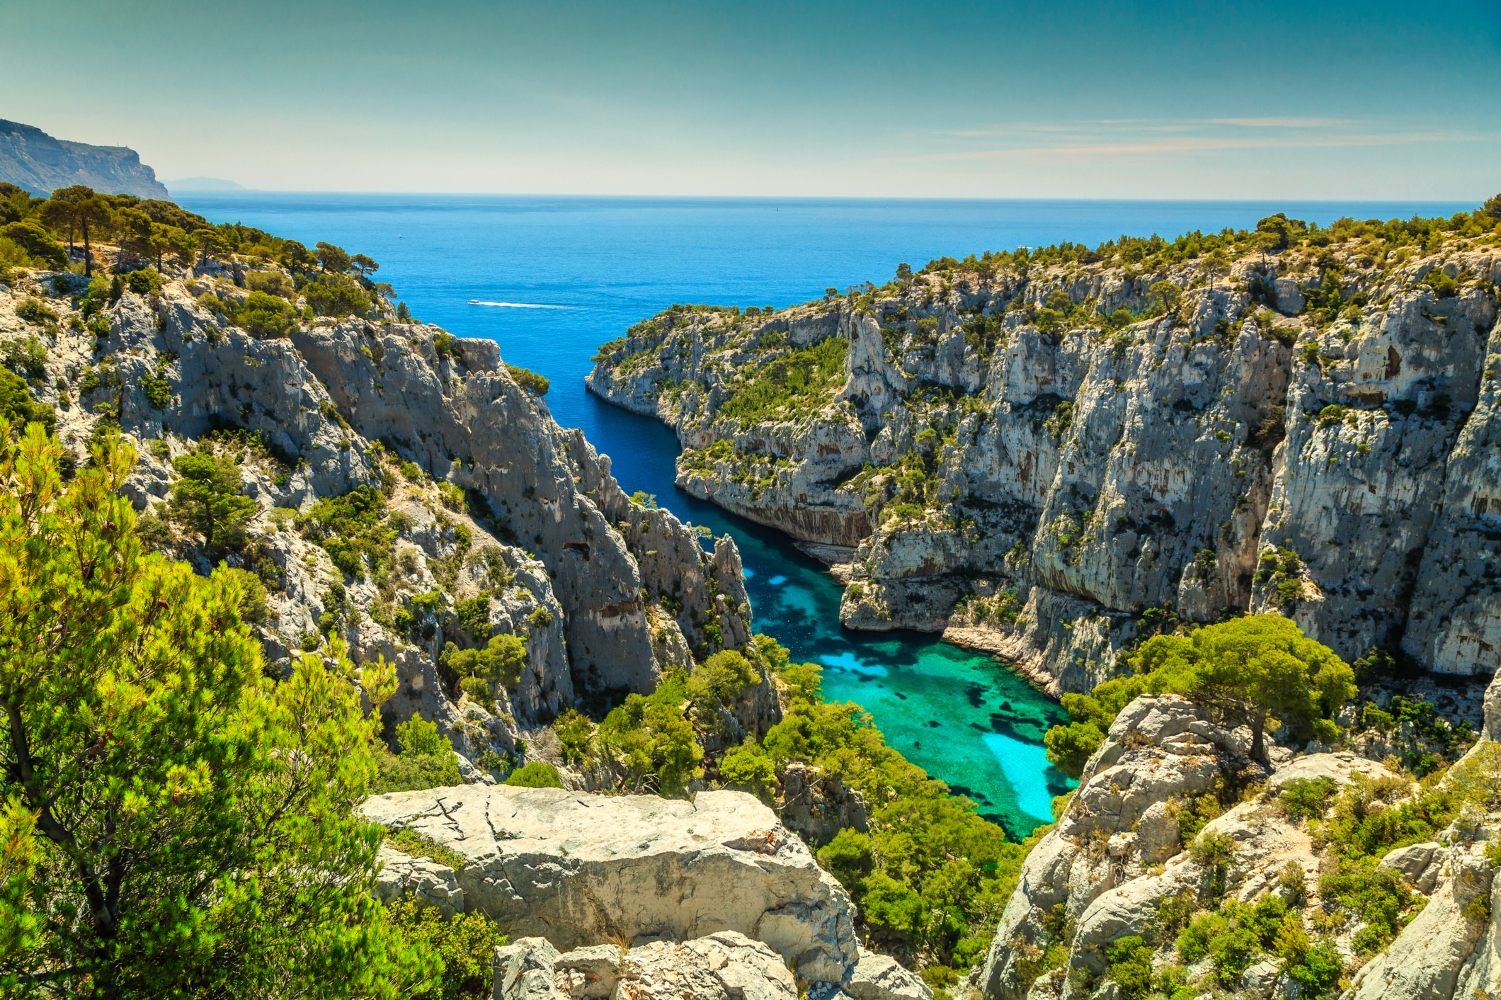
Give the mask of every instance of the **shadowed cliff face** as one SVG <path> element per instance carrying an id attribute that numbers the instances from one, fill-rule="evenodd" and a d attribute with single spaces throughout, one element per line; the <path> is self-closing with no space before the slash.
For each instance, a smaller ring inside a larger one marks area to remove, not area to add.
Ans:
<path id="1" fill-rule="evenodd" d="M 137 152 L 125 147 L 95 146 L 83 143 L 59 140 L 32 126 L 0 120 L 0 180 L 18 185 L 38 196 L 46 196 L 53 190 L 74 185 L 84 185 L 101 192 L 130 194 L 145 199 L 171 200 L 169 192 L 156 178 L 152 168 L 142 163 Z"/>
<path id="2" fill-rule="evenodd" d="M 283 661 L 321 631 L 343 635 L 357 661 L 383 656 L 397 667 L 399 689 L 386 714 L 392 724 L 418 712 L 441 723 L 460 751 L 477 760 L 489 746 L 510 747 L 521 730 L 549 720 L 582 692 L 609 688 L 651 692 L 664 671 L 749 641 L 749 610 L 734 542 L 725 537 L 706 552 L 696 532 L 664 511 L 642 509 L 625 496 L 581 433 L 558 428 L 542 400 L 515 383 L 492 341 L 455 341 L 436 327 L 396 322 L 384 302 L 375 318 L 307 321 L 285 339 L 257 339 L 197 303 L 205 291 L 235 300 L 248 294 L 218 272 L 167 280 L 160 294 L 142 296 L 128 290 L 84 326 L 70 276 L 24 275 L 0 289 L 0 342 L 34 343 L 42 366 L 28 378 L 31 395 L 56 409 L 58 438 L 83 462 L 85 444 L 103 421 L 114 420 L 137 444 L 141 460 L 125 488 L 139 510 L 160 515 L 177 475 L 172 461 L 229 427 L 232 451 L 240 453 L 246 492 L 258 502 L 245 550 L 228 555 L 268 581 L 268 615 L 258 629 L 271 661 Z M 380 567 L 368 557 L 358 572 L 339 567 L 298 521 L 319 503 L 363 488 L 380 493 L 386 538 Z M 481 647 L 490 634 L 523 638 L 527 664 L 490 712 L 459 704 L 454 679 L 441 668 L 445 643 Z M 458 604 L 486 596 L 488 625 L 464 625 Z M 15 309 L 30 298 L 44 302 L 57 322 L 24 320 Z M 188 553 L 206 573 L 209 563 L 188 544 Z M 252 448 L 240 432 L 260 435 Z"/>
<path id="3" fill-rule="evenodd" d="M 1085 261 L 1029 267 L 952 263 L 869 292 L 767 314 L 675 307 L 604 347 L 588 385 L 607 400 L 666 421 L 684 442 L 677 482 L 695 494 L 802 540 L 844 547 L 829 554 L 849 577 L 840 618 L 854 629 L 922 628 L 1006 656 L 1052 690 L 1085 690 L 1114 671 L 1116 650 L 1138 633 L 1144 616 L 1211 620 L 1226 611 L 1282 610 L 1350 660 L 1381 644 L 1436 672 L 1489 674 L 1501 664 L 1501 442 L 1496 426 L 1501 353 L 1495 320 L 1501 257 L 1490 234 L 1376 255 L 1359 239 L 1274 253 L 1250 251 L 1210 266 L 1195 258 L 1151 268 Z"/>

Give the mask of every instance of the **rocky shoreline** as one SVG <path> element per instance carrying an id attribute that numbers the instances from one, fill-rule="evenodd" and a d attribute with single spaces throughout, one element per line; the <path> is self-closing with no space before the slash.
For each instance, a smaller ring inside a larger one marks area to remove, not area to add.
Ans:
<path id="1" fill-rule="evenodd" d="M 1501 501 L 1487 485 L 1496 466 L 1496 293 L 1501 257 L 1485 243 L 1454 236 L 1425 252 L 1385 252 L 1360 235 L 1266 251 L 1252 247 L 1213 267 L 1194 257 L 1145 269 L 1109 261 L 981 265 L 948 261 L 870 292 L 768 312 L 676 306 L 602 348 L 587 387 L 603 399 L 662 420 L 680 437 L 679 486 L 811 546 L 853 547 L 840 621 L 854 629 L 910 628 L 945 633 L 1006 657 L 1050 692 L 1085 691 L 1114 672 L 1119 651 L 1164 617 L 1208 622 L 1224 612 L 1282 610 L 1350 661 L 1380 646 L 1428 671 L 1489 675 L 1501 659 Z"/>

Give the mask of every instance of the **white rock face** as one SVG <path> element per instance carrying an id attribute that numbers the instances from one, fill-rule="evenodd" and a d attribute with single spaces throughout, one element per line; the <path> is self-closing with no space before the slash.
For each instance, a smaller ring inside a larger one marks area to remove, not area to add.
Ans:
<path id="1" fill-rule="evenodd" d="M 1202 906 L 1214 903 L 1206 892 L 1252 904 L 1273 893 L 1292 903 L 1316 905 L 1327 852 L 1317 850 L 1306 824 L 1290 819 L 1276 801 L 1275 794 L 1294 779 L 1329 778 L 1342 787 L 1358 776 L 1391 777 L 1382 765 L 1340 752 L 1294 757 L 1266 777 L 1264 792 L 1242 801 L 1231 800 L 1196 836 L 1227 841 L 1231 854 L 1217 873 L 1200 865 L 1180 839 L 1177 816 L 1213 787 L 1217 777 L 1247 768 L 1243 741 L 1207 723 L 1194 705 L 1178 697 L 1137 698 L 1118 715 L 1059 822 L 1026 857 L 1018 885 L 1004 911 L 984 967 L 974 977 L 975 986 L 987 1000 L 1037 1000 L 1082 997 L 1074 983 L 1106 974 L 1105 947 L 1126 934 L 1152 937 L 1159 929 L 1158 903 L 1187 895 Z M 1446 937 L 1435 939 L 1433 925 L 1413 923 L 1389 950 L 1405 949 L 1381 968 L 1382 983 L 1392 984 L 1414 967 L 1430 970 L 1412 981 L 1434 982 L 1451 992 L 1408 992 L 1409 981 L 1368 995 L 1407 999 L 1460 1000 L 1454 986 L 1464 968 L 1476 977 L 1501 975 L 1501 964 L 1488 951 L 1491 931 L 1477 925 L 1462 933 L 1441 906 L 1430 919 L 1446 921 Z M 1451 910 L 1462 910 L 1481 888 L 1491 889 L 1478 842 L 1494 828 L 1481 822 L 1463 843 L 1414 845 L 1394 852 L 1384 861 L 1438 901 L 1451 883 L 1460 886 Z M 1293 987 L 1275 962 L 1253 967 L 1241 985 L 1250 996 L 1286 996 Z M 1067 946 L 1068 964 L 1030 984 L 1025 969 L 1052 943 Z"/>
<path id="2" fill-rule="evenodd" d="M 543 937 L 527 937 L 496 949 L 493 1000 L 565 1000 L 612 997 L 622 1000 L 651 997 L 712 1000 L 797 1000 L 798 991 L 795 979 L 775 952 L 764 944 L 728 930 L 684 943 L 656 942 L 633 948 L 623 955 L 615 945 L 584 948 L 561 954 Z"/>
<path id="3" fill-rule="evenodd" d="M 702 792 L 692 802 L 647 796 L 598 796 L 555 789 L 463 786 L 372 797 L 363 807 L 367 816 L 389 826 L 410 828 L 462 854 L 468 860 L 458 878 L 467 909 L 482 911 L 517 935 L 541 935 L 564 949 L 625 938 L 687 940 L 735 930 L 765 943 L 809 980 L 840 982 L 859 960 L 850 901 L 841 886 L 819 868 L 802 841 L 779 825 L 773 813 L 749 794 L 726 791 Z"/>
<path id="4" fill-rule="evenodd" d="M 331 617 L 357 663 L 383 656 L 397 668 L 398 693 L 384 708 L 388 726 L 417 713 L 434 721 L 468 761 L 479 761 L 487 750 L 510 751 L 523 731 L 549 720 L 584 690 L 612 686 L 650 692 L 664 669 L 749 640 L 749 615 L 738 552 L 727 538 L 705 553 L 694 532 L 668 513 L 632 505 L 582 434 L 557 427 L 543 400 L 514 382 L 492 341 L 453 340 L 437 327 L 396 321 L 388 303 L 368 318 L 322 319 L 297 327 L 288 338 L 260 339 L 197 304 L 201 293 L 236 302 L 247 296 L 246 273 L 214 266 L 167 280 L 159 297 L 126 292 L 94 318 L 107 323 L 101 338 L 87 330 L 63 289 L 72 277 L 37 275 L 0 288 L 0 339 L 36 335 L 46 352 L 45 377 L 33 381 L 34 396 L 57 409 L 59 439 L 78 456 L 107 408 L 141 454 L 124 490 L 138 508 L 159 512 L 175 478 L 171 463 L 217 427 L 256 433 L 285 465 L 254 458 L 243 466 L 244 491 L 261 505 L 244 555 L 230 554 L 267 579 L 269 618 L 256 629 L 274 666 L 285 670 L 304 642 L 315 641 Z M 399 527 L 382 583 L 337 569 L 329 555 L 292 523 L 316 503 L 363 487 L 381 487 Z M 437 662 L 446 642 L 481 646 L 490 635 L 469 636 L 458 627 L 456 604 L 488 593 L 490 632 L 512 633 L 527 643 L 527 665 L 511 690 L 497 691 L 494 712 L 461 700 L 443 681 Z M 443 502 L 434 483 L 381 475 L 376 440 L 450 490 Z M 61 322 L 46 331 L 15 316 L 15 305 L 31 294 L 44 297 Z M 478 494 L 495 519 L 454 509 L 453 486 Z M 757 732 L 776 719 L 776 700 L 762 697 L 748 716 Z M 437 607 L 419 610 L 413 599 L 438 591 Z"/>
<path id="5" fill-rule="evenodd" d="M 464 893 L 458 882 L 457 873 L 448 866 L 426 858 L 414 857 L 388 847 L 382 847 L 377 858 L 380 869 L 377 879 L 376 894 L 383 902 L 391 903 L 405 896 L 411 896 L 418 906 L 434 906 L 446 918 L 466 911 Z"/>
<path id="6" fill-rule="evenodd" d="M 1493 247 L 1454 244 L 1396 267 L 1372 266 L 1349 247 L 1241 258 L 1228 281 L 1190 261 L 1148 276 L 1101 264 L 929 273 L 862 303 L 838 297 L 752 318 L 725 312 L 679 311 L 655 317 L 607 348 L 587 382 L 596 394 L 673 426 L 685 446 L 678 482 L 696 494 L 809 542 L 855 547 L 840 621 L 859 629 L 918 628 L 1001 654 L 1053 691 L 1085 691 L 1110 674 L 1143 609 L 1168 606 L 1187 619 L 1213 621 L 1223 610 L 1285 610 L 1347 660 L 1395 643 L 1431 671 L 1488 676 L 1501 665 L 1501 336 L 1496 323 L 1501 257 Z M 798 409 L 745 419 L 723 408 L 746 368 L 776 364 L 796 349 L 833 340 L 844 357 L 843 380 Z M 1053 296 L 1093 311 L 1144 310 L 1154 282 L 1183 289 L 1176 314 L 1138 320 L 1117 331 L 1042 327 L 1031 318 Z M 1325 280 L 1321 253 L 1341 261 L 1341 295 L 1366 303 L 1318 319 L 1307 314 Z M 924 468 L 923 496 L 894 503 L 898 481 L 917 459 Z M 1459 279 L 1457 293 L 1441 301 L 1423 277 L 1436 268 Z M 1008 594 L 1015 604 L 1007 614 L 986 614 L 976 600 Z"/>
<path id="7" fill-rule="evenodd" d="M 1482 938 L 1492 937 L 1494 919 L 1480 920 L 1469 916 L 1469 905 L 1478 897 L 1491 897 L 1494 873 L 1479 844 L 1468 844 L 1448 849 L 1441 883 L 1422 911 L 1386 950 L 1362 967 L 1355 980 L 1352 1000 L 1431 1000 L 1445 1000 L 1475 997 L 1474 986 L 1486 987 L 1475 979 L 1484 951 L 1477 957 L 1475 951 Z M 1456 991 L 1462 970 L 1470 970 L 1470 981 L 1463 992 Z M 1492 963 L 1485 975 L 1494 979 L 1496 969 Z"/>
<path id="8" fill-rule="evenodd" d="M 892 958 L 867 952 L 862 949 L 859 963 L 847 979 L 839 986 L 842 992 L 854 1000 L 931 1000 L 932 992 L 920 978 L 900 965 Z"/>
<path id="9" fill-rule="evenodd" d="M 1201 711 L 1183 697 L 1136 698 L 1113 721 L 1105 742 L 1087 764 L 1079 786 L 1059 822 L 1026 857 L 1018 885 L 1004 911 L 978 984 L 986 997 L 1022 1000 L 1028 987 L 1021 979 L 1021 963 L 1033 949 L 1045 949 L 1051 938 L 1053 909 L 1059 904 L 1077 927 L 1071 946 L 1071 963 L 1102 972 L 1102 946 L 1122 935 L 1140 932 L 1155 914 L 1157 901 L 1195 883 L 1201 873 L 1182 853 L 1176 825 L 1164 822 L 1167 803 L 1181 804 L 1207 791 L 1233 756 L 1229 735 L 1206 721 Z M 1147 873 L 1166 856 L 1172 859 L 1161 875 Z M 1141 825 L 1148 826 L 1144 844 Z M 1103 851 L 1090 847 L 1109 843 Z"/>

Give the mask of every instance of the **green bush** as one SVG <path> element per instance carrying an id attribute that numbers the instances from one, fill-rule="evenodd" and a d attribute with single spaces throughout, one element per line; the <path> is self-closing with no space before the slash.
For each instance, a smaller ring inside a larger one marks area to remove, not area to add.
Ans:
<path id="1" fill-rule="evenodd" d="M 539 396 L 546 396 L 550 388 L 550 380 L 543 376 L 524 367 L 507 364 L 507 370 L 510 375 L 522 388 Z"/>
<path id="2" fill-rule="evenodd" d="M 392 921 L 406 943 L 429 959 L 441 963 L 435 991 L 426 995 L 446 1000 L 469 998 L 488 1000 L 492 993 L 494 978 L 494 949 L 506 943 L 507 937 L 487 915 L 478 911 L 447 917 L 442 917 L 434 906 L 420 907 L 408 896 L 392 905 L 390 912 Z"/>
<path id="3" fill-rule="evenodd" d="M 304 285 L 301 291 L 308 306 L 316 315 L 336 318 L 351 315 L 363 315 L 371 309 L 371 302 L 364 290 L 354 279 L 340 273 L 326 273 Z"/>
<path id="4" fill-rule="evenodd" d="M 1139 1000 L 1150 995 L 1153 990 L 1154 980 L 1152 964 L 1154 949 L 1138 935 L 1126 935 L 1106 944 L 1105 956 L 1110 968 L 1110 974 L 1119 987 L 1121 995 L 1128 1000 Z"/>
<path id="5" fill-rule="evenodd" d="M 126 283 L 130 290 L 142 296 L 160 294 L 163 284 L 161 275 L 153 268 L 145 268 L 129 273 L 126 277 Z"/>
<path id="6" fill-rule="evenodd" d="M 239 305 L 221 304 L 226 315 L 232 323 L 243 328 L 258 339 L 270 339 L 287 337 L 298 325 L 298 315 L 294 306 L 284 298 L 263 291 L 251 291 Z"/>
<path id="7" fill-rule="evenodd" d="M 750 792 L 769 804 L 775 799 L 776 779 L 775 765 L 753 737 L 726 752 L 719 762 L 720 778 L 729 786 Z"/>
<path id="8" fill-rule="evenodd" d="M 0 231 L 0 235 L 24 251 L 29 259 L 26 263 L 36 267 L 60 270 L 66 268 L 68 259 L 66 251 L 46 229 L 33 220 L 25 219 L 5 225 Z"/>
<path id="9" fill-rule="evenodd" d="M 255 500 L 242 494 L 243 484 L 239 463 L 231 457 L 219 457 L 201 450 L 177 457 L 173 464 L 180 477 L 172 486 L 168 506 L 168 513 L 187 529 L 203 536 L 205 550 L 215 553 L 239 549 L 245 542 L 245 526 L 259 508 Z"/>
<path id="10" fill-rule="evenodd" d="M 384 498 L 378 490 L 368 485 L 361 485 L 343 496 L 319 499 L 308 511 L 297 518 L 296 524 L 303 535 L 323 548 L 343 574 L 358 578 L 365 575 L 367 564 L 371 572 L 378 572 L 390 558 L 396 532 L 390 527 Z"/>
<path id="11" fill-rule="evenodd" d="M 1278 798 L 1283 811 L 1292 817 L 1311 818 L 1323 816 L 1330 806 L 1339 785 L 1327 776 L 1313 779 L 1294 779 L 1284 784 Z"/>
<path id="12" fill-rule="evenodd" d="M 527 664 L 527 650 L 525 641 L 512 634 L 502 633 L 490 637 L 483 649 L 445 650 L 444 659 L 446 666 L 462 678 L 476 678 L 487 684 L 498 683 L 510 690 L 518 683 Z"/>
<path id="13" fill-rule="evenodd" d="M 536 788 L 563 788 L 561 779 L 555 767 L 548 763 L 540 761 L 532 761 L 511 773 L 503 783 L 509 786 Z"/>
<path id="14" fill-rule="evenodd" d="M 595 726 L 585 715 L 571 708 L 564 711 L 554 722 L 552 727 L 559 740 L 565 761 L 579 763 L 587 761 L 591 755 Z"/>
<path id="15" fill-rule="evenodd" d="M 25 424 L 34 422 L 41 424 L 48 433 L 54 429 L 56 417 L 53 407 L 34 400 L 26 383 L 22 378 L 5 368 L 0 368 L 0 416 L 11 424 L 14 431 L 24 430 Z"/>
<path id="16" fill-rule="evenodd" d="M 58 322 L 58 314 L 38 298 L 28 297 L 15 306 L 15 312 L 18 318 L 37 325 L 41 325 L 48 322 L 54 323 Z"/>
<path id="17" fill-rule="evenodd" d="M 491 601 L 489 595 L 482 594 L 477 597 L 456 602 L 455 610 L 460 626 L 469 636 L 478 641 L 487 641 L 492 629 L 489 614 Z"/>
<path id="18" fill-rule="evenodd" d="M 1414 900 L 1400 872 L 1379 866 L 1375 857 L 1341 858 L 1334 872 L 1324 875 L 1320 880 L 1321 895 L 1327 904 L 1332 904 L 1366 925 L 1354 937 L 1353 945 L 1358 952 L 1368 954 L 1379 950 L 1392 940 L 1401 929 L 1403 916 Z"/>
<path id="19" fill-rule="evenodd" d="M 435 724 L 415 715 L 397 726 L 396 732 L 400 753 L 392 754 L 388 751 L 377 754 L 379 771 L 371 786 L 372 794 L 450 786 L 463 783 L 456 755 L 449 741 L 439 733 Z"/>
<path id="20" fill-rule="evenodd" d="M 1088 760 L 1104 741 L 1105 734 L 1094 720 L 1088 720 L 1081 722 L 1073 722 L 1066 726 L 1053 726 L 1045 734 L 1046 755 L 1048 760 L 1064 774 L 1074 779 L 1079 779 Z"/>

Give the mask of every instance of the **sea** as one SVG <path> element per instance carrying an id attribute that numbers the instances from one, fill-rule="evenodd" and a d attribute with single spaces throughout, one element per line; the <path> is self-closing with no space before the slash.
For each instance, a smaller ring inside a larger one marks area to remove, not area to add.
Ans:
<path id="1" fill-rule="evenodd" d="M 1249 227 L 1275 211 L 1325 225 L 1339 218 L 1382 219 L 1445 215 L 1475 207 L 1466 203 L 1014 200 L 870 200 L 338 194 L 236 191 L 184 193 L 179 202 L 215 222 L 239 222 L 312 245 L 323 240 L 372 257 L 414 315 L 460 336 L 495 339 L 505 361 L 535 370 L 552 380 L 546 401 L 560 425 L 583 428 L 627 492 L 643 490 L 683 519 L 734 537 L 742 553 L 755 628 L 778 639 L 797 660 L 821 663 L 827 700 L 857 702 L 905 757 L 976 802 L 980 813 L 1018 840 L 1052 818 L 1051 801 L 1071 786 L 1046 760 L 1042 735 L 1066 713 L 1001 663 L 914 632 L 859 633 L 838 624 L 840 587 L 781 533 L 738 518 L 675 489 L 673 468 L 679 442 L 664 425 L 605 403 L 584 389 L 592 353 L 635 323 L 675 303 L 784 307 L 868 281 L 883 283 L 903 261 L 917 268 L 931 259 L 1070 241 L 1094 245 L 1109 239 Z"/>

